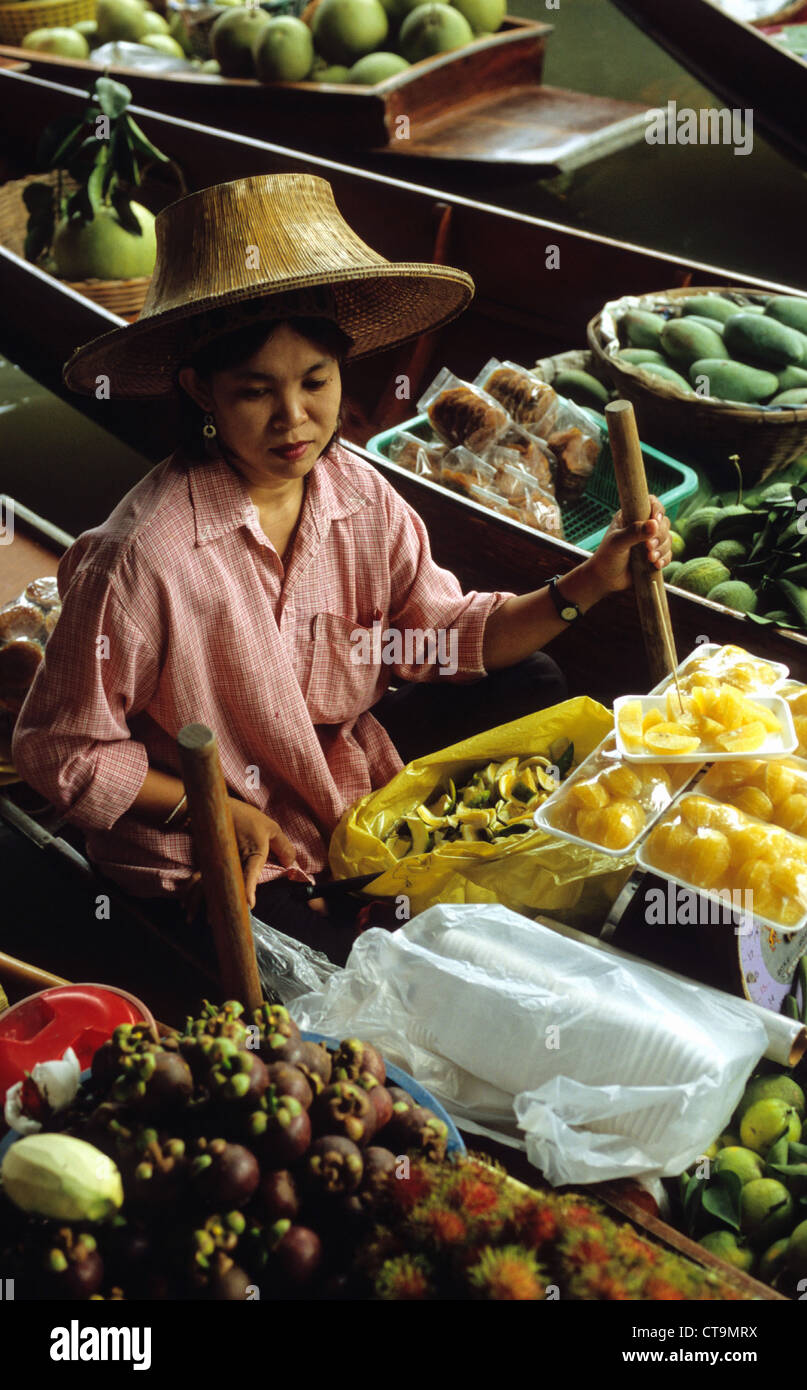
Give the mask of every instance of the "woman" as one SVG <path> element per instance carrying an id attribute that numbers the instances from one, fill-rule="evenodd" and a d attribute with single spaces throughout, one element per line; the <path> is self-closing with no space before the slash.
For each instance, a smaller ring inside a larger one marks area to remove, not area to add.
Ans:
<path id="1" fill-rule="evenodd" d="M 16 726 L 12 752 L 19 772 L 86 834 L 87 853 L 102 872 L 137 895 L 161 900 L 165 921 L 201 912 L 175 737 L 187 722 L 206 723 L 217 735 L 250 905 L 267 921 L 343 960 L 350 941 L 294 897 L 290 884 L 315 882 L 326 872 L 328 837 L 346 806 L 393 776 L 407 758 L 564 698 L 563 675 L 539 649 L 607 593 L 630 586 L 629 550 L 641 541 L 656 568 L 670 561 L 669 523 L 654 498 L 652 521 L 622 529 L 618 516 L 596 553 L 550 588 L 525 595 L 462 593 L 456 578 L 433 564 L 423 523 L 376 471 L 337 443 L 341 402 L 340 363 L 408 340 L 460 314 L 473 292 L 469 277 L 448 267 L 389 263 L 365 245 L 340 218 L 327 182 L 304 175 L 262 176 L 202 191 L 173 205 L 158 218 L 158 260 L 147 303 L 138 323 L 96 339 L 72 357 L 64 376 L 74 390 L 149 397 L 180 389 L 198 413 L 194 446 L 178 450 L 132 489 L 102 525 L 81 535 L 58 568 L 63 610 Z M 378 634 L 431 633 L 432 645 L 387 666 Z"/>

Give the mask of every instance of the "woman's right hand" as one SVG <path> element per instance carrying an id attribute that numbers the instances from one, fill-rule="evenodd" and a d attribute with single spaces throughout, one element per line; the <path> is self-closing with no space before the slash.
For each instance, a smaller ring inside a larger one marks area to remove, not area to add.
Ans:
<path id="1" fill-rule="evenodd" d="M 235 798 L 230 798 L 229 802 L 233 817 L 234 826 L 244 878 L 246 895 L 250 908 L 254 908 L 256 888 L 261 871 L 271 852 L 286 869 L 296 863 L 296 849 L 277 823 L 257 808 Z"/>

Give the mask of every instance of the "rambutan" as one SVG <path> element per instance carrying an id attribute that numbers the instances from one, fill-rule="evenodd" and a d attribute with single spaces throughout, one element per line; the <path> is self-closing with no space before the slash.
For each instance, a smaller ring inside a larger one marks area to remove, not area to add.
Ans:
<path id="1" fill-rule="evenodd" d="M 408 1176 L 395 1177 L 389 1186 L 392 1199 L 396 1205 L 406 1211 L 410 1211 L 429 1197 L 435 1189 L 435 1177 L 424 1165 L 411 1160 Z"/>
<path id="2" fill-rule="evenodd" d="M 467 1278 L 476 1298 L 494 1301 L 536 1301 L 545 1298 L 546 1279 L 539 1267 L 533 1252 L 511 1245 L 498 1249 L 486 1248 L 475 1265 L 468 1271 Z"/>
<path id="3" fill-rule="evenodd" d="M 554 1240 L 558 1231 L 558 1221 L 555 1213 L 549 1204 L 536 1201 L 525 1201 L 514 1212 L 511 1219 L 511 1226 L 518 1243 L 537 1250 L 544 1243 Z"/>
<path id="4" fill-rule="evenodd" d="M 469 1215 L 480 1215 L 488 1212 L 495 1208 L 499 1201 L 499 1195 L 496 1190 L 490 1183 L 472 1176 L 461 1176 L 451 1188 L 448 1195 L 452 1205 L 460 1207 Z"/>
<path id="5" fill-rule="evenodd" d="M 649 1279 L 645 1285 L 643 1295 L 646 1300 L 657 1301 L 686 1301 L 686 1294 L 675 1287 L 664 1278 L 654 1276 Z"/>
<path id="6" fill-rule="evenodd" d="M 430 1246 L 455 1246 L 460 1244 L 466 1239 L 468 1232 L 467 1223 L 457 1211 L 444 1207 L 434 1206 L 423 1209 L 417 1208 L 411 1213 L 407 1225 L 418 1238 Z"/>
<path id="7" fill-rule="evenodd" d="M 429 1299 L 433 1290 L 431 1265 L 423 1255 L 403 1255 L 385 1262 L 375 1281 L 375 1294 L 382 1301 L 417 1301 Z"/>

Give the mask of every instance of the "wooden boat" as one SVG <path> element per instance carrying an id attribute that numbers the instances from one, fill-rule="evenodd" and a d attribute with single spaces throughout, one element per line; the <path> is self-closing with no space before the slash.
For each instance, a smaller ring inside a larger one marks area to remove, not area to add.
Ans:
<path id="1" fill-rule="evenodd" d="M 734 284 L 787 293 L 788 287 L 632 246 L 434 190 L 424 189 L 255 140 L 248 140 L 135 108 L 135 116 L 151 139 L 180 162 L 190 189 L 257 173 L 303 170 L 329 179 L 343 214 L 366 240 L 389 258 L 456 263 L 471 273 L 476 285 L 476 299 L 458 322 L 393 353 L 385 353 L 346 373 L 345 388 L 349 403 L 346 438 L 362 446 L 372 434 L 415 413 L 411 404 L 441 365 L 472 378 L 491 354 L 526 363 L 584 342 L 586 322 L 610 297 L 684 285 Z M 0 246 L 0 265 L 6 309 L 1 350 L 46 386 L 152 459 L 164 457 L 177 435 L 174 408 L 154 401 L 146 412 L 136 403 L 71 396 L 61 384 L 61 366 L 75 346 L 121 323 L 118 318 Z M 523 590 L 580 562 L 580 550 L 502 517 L 391 464 L 374 461 L 426 520 L 438 560 L 455 571 L 467 587 Z M 649 688 L 635 610 L 629 596 L 616 596 L 557 640 L 554 647 L 575 691 L 594 693 L 606 702 L 625 690 Z M 81 110 L 84 93 L 15 72 L 0 73 L 0 175 L 11 179 L 31 170 L 37 135 L 46 121 Z M 757 626 L 716 604 L 674 591 L 669 598 L 681 651 L 689 650 L 704 631 L 715 641 L 750 642 L 759 653 L 785 661 L 799 679 L 807 680 L 807 636 Z M 591 689 L 591 644 L 607 649 L 608 659 L 599 664 L 597 691 Z M 410 400 L 397 401 L 393 383 L 403 374 L 410 380 Z M 561 271 L 546 270 L 547 248 L 556 248 Z M 173 185 L 159 186 L 164 203 L 176 196 Z"/>
<path id="2" fill-rule="evenodd" d="M 126 83 L 139 105 L 194 121 L 208 121 L 213 109 L 220 128 L 260 138 L 280 136 L 304 148 L 335 151 L 370 150 L 393 156 L 404 168 L 414 160 L 446 160 L 529 169 L 535 176 L 547 176 L 607 155 L 641 139 L 645 126 L 645 108 L 632 102 L 596 97 L 542 85 L 541 76 L 550 25 L 509 17 L 498 34 L 420 63 L 374 87 L 304 83 L 262 84 L 256 81 L 169 72 L 155 73 L 112 65 L 106 70 Z M 24 60 L 33 74 L 89 87 L 100 71 L 98 64 L 0 46 L 0 58 Z"/>
<path id="3" fill-rule="evenodd" d="M 616 6 L 731 108 L 752 109 L 754 123 L 775 146 L 802 166 L 807 165 L 807 129 L 803 117 L 807 91 L 807 63 L 772 39 L 782 21 L 807 23 L 807 3 L 785 5 L 779 15 L 753 25 L 733 18 L 711 0 L 613 0 Z"/>

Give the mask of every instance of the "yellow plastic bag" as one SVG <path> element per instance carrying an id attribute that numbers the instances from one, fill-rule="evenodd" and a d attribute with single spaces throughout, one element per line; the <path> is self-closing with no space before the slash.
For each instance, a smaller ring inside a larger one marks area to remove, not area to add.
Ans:
<path id="1" fill-rule="evenodd" d="M 398 861 L 382 840 L 399 820 L 447 783 L 449 775 L 459 786 L 475 768 L 513 756 L 545 755 L 553 741 L 564 736 L 574 744 L 574 766 L 578 766 L 613 728 L 613 713 L 589 697 L 578 697 L 461 742 L 410 763 L 384 787 L 364 797 L 346 811 L 333 833 L 328 854 L 335 879 L 377 872 L 383 876 L 372 885 L 373 896 L 408 896 L 411 916 L 438 902 L 482 903 L 496 902 L 529 916 L 544 913 L 561 917 L 568 923 L 582 928 L 602 921 L 631 872 L 633 857 L 616 858 L 552 837 L 540 829 L 508 840 L 504 845 L 456 841 Z"/>

